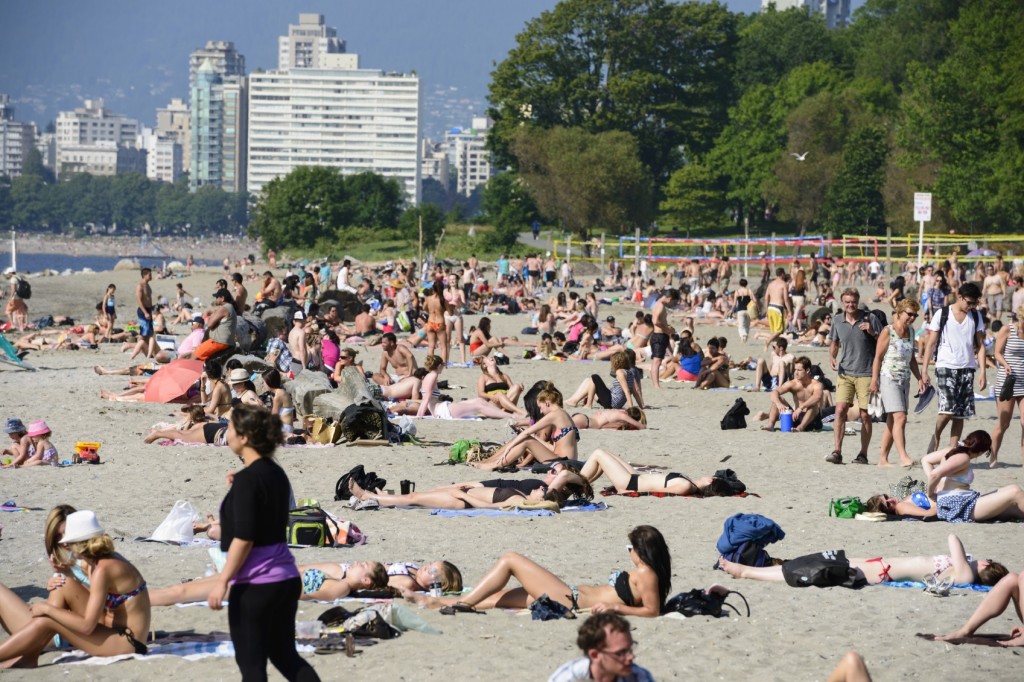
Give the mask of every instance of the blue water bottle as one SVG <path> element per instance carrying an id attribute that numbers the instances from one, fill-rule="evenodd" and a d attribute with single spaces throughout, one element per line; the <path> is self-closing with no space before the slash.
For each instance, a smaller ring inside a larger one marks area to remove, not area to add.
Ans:
<path id="1" fill-rule="evenodd" d="M 791 410 L 785 410 L 780 413 L 780 430 L 783 432 L 791 432 L 793 427 L 793 414 Z"/>

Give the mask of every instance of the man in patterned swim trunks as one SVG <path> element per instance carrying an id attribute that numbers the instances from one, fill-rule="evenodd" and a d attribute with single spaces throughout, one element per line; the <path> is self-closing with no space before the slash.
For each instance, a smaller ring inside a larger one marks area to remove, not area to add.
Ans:
<path id="1" fill-rule="evenodd" d="M 965 283 L 958 291 L 956 301 L 933 315 L 928 325 L 926 345 L 921 373 L 926 377 L 929 364 L 935 358 L 936 388 L 939 401 L 937 421 L 928 452 L 938 449 L 943 430 L 951 421 L 950 444 L 955 445 L 961 437 L 965 420 L 975 416 L 974 380 L 977 368 L 982 367 L 978 381 L 978 391 L 986 388 L 984 336 L 985 332 L 984 321 L 977 309 L 982 293 L 975 283 Z"/>

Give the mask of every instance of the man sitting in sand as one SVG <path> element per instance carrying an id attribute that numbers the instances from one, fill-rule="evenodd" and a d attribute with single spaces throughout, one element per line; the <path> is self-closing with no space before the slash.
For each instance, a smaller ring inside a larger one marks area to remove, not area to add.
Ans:
<path id="1" fill-rule="evenodd" d="M 376 319 L 372 313 L 372 307 L 368 304 L 362 304 L 360 313 L 356 315 L 352 328 L 340 323 L 335 330 L 339 335 L 367 337 L 379 333 L 376 327 Z"/>
<path id="2" fill-rule="evenodd" d="M 729 358 L 722 350 L 724 339 L 712 337 L 707 343 L 701 369 L 693 389 L 726 388 L 730 387 Z"/>
<path id="3" fill-rule="evenodd" d="M 578 680 L 592 680 L 606 682 L 626 681 L 639 682 L 653 682 L 654 678 L 647 670 L 635 664 L 634 640 L 631 635 L 631 625 L 626 618 L 616 612 L 604 611 L 590 616 L 579 629 L 576 641 L 584 656 L 566 663 L 558 668 L 549 678 L 549 682 L 572 682 Z"/>
<path id="4" fill-rule="evenodd" d="M 227 289 L 221 288 L 214 292 L 213 297 L 215 307 L 207 311 L 206 320 L 207 337 L 192 353 L 192 358 L 204 361 L 217 354 L 227 351 L 236 346 L 237 342 L 237 314 L 235 310 L 233 297 Z"/>
<path id="5" fill-rule="evenodd" d="M 793 414 L 793 431 L 801 432 L 821 429 L 820 415 L 824 400 L 822 383 L 812 379 L 811 372 L 812 363 L 808 357 L 801 356 L 794 361 L 794 378 L 784 383 L 770 393 L 771 407 L 768 413 L 761 412 L 754 416 L 756 420 L 767 419 L 767 425 L 761 426 L 762 430 L 773 431 L 782 410 L 790 410 Z M 795 405 L 792 405 L 781 396 L 787 393 L 792 394 Z"/>
<path id="6" fill-rule="evenodd" d="M 385 386 L 398 382 L 404 378 L 412 376 L 417 368 L 417 362 L 411 351 L 407 346 L 399 344 L 394 333 L 389 332 L 382 335 L 381 346 L 382 353 L 379 371 L 372 376 L 373 381 L 380 385 Z M 389 365 L 393 371 L 389 374 L 388 369 Z"/>
<path id="7" fill-rule="evenodd" d="M 789 379 L 793 374 L 794 355 L 788 352 L 788 340 L 784 337 L 778 337 L 771 347 L 771 353 L 767 361 L 761 357 L 757 360 L 755 371 L 754 391 L 773 391 Z"/>

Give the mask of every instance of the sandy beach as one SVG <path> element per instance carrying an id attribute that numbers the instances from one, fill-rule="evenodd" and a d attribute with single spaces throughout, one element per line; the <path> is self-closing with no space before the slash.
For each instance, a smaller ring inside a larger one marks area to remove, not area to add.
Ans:
<path id="1" fill-rule="evenodd" d="M 947 599 L 892 587 L 794 589 L 784 585 L 735 580 L 712 568 L 724 519 L 737 512 L 763 513 L 783 527 L 787 538 L 768 548 L 772 556 L 791 557 L 838 547 L 853 557 L 946 554 L 947 534 L 956 532 L 974 557 L 998 559 L 1014 572 L 1024 568 L 1021 524 L 869 523 L 828 517 L 832 498 L 883 492 L 906 472 L 898 468 L 827 464 L 833 433 L 764 433 L 750 418 L 745 431 L 720 431 L 719 421 L 738 396 L 746 400 L 752 412 L 768 409 L 767 395 L 737 391 L 696 391 L 681 383 L 668 383 L 658 392 L 645 382 L 650 430 L 642 432 L 582 431 L 580 457 L 601 446 L 635 463 L 661 466 L 696 478 L 726 467 L 734 469 L 755 496 L 744 498 L 601 498 L 610 508 L 596 513 L 565 513 L 549 518 L 443 518 L 412 510 L 353 511 L 333 500 L 335 480 L 359 462 L 397 486 L 400 479 L 414 480 L 420 492 L 439 484 L 490 477 L 466 466 L 433 466 L 447 458 L 446 447 L 280 449 L 279 456 L 298 498 L 318 498 L 328 510 L 355 522 L 370 538 L 356 549 L 294 549 L 298 562 L 447 559 L 457 564 L 470 585 L 506 550 L 523 552 L 571 583 L 602 584 L 613 569 L 630 569 L 626 533 L 637 524 L 653 524 L 665 534 L 673 559 L 672 594 L 716 583 L 741 591 L 750 602 L 751 617 L 633 620 L 638 662 L 661 680 L 823 680 L 845 651 L 861 651 L 876 680 L 1012 680 L 1020 674 L 1019 651 L 924 641 L 914 633 L 946 634 L 962 624 L 981 600 L 981 593 L 957 590 Z M 42 548 L 45 511 L 60 502 L 95 511 L 126 557 L 139 567 L 150 586 L 164 586 L 202 575 L 208 559 L 205 551 L 131 541 L 152 532 L 178 499 L 190 500 L 201 512 L 216 512 L 225 491 L 225 476 L 238 462 L 228 448 L 147 446 L 141 440 L 153 424 L 173 420 L 174 405 L 101 401 L 99 389 L 120 390 L 126 377 L 97 377 L 92 365 L 127 366 L 129 356 L 112 343 L 97 350 L 33 352 L 27 360 L 40 369 L 35 373 L 0 367 L 3 416 L 47 420 L 60 453 L 69 457 L 76 441 L 101 441 L 102 465 L 0 471 L 0 497 L 39 511 L 2 514 L 0 581 L 24 598 L 43 597 L 50 571 Z M 414 632 L 364 649 L 357 657 L 316 656 L 309 659 L 324 680 L 430 680 L 492 679 L 545 680 L 558 665 L 580 655 L 574 643 L 578 621 L 534 622 L 526 615 L 498 611 L 449 617 L 424 609 L 417 613 L 444 633 L 438 636 Z M 50 665 L 53 653 L 44 655 L 37 671 L 4 671 L 11 680 L 97 679 L 228 680 L 239 678 L 233 659 L 128 661 L 106 667 Z M 34 278 L 29 317 L 60 313 L 88 320 L 108 281 L 118 284 L 120 321 L 134 318 L 135 271 Z M 606 363 L 526 361 L 514 355 L 507 372 L 519 383 L 551 378 L 567 396 L 590 373 L 608 374 Z M 510 434 L 503 422 L 421 420 L 417 424 L 420 436 L 450 442 L 462 437 L 504 441 Z M 166 607 L 153 610 L 153 627 L 159 630 L 227 631 L 227 611 Z M 985 491 L 1022 480 L 1017 424 L 1006 437 L 1000 468 L 977 467 L 974 489 Z M 180 280 L 154 280 L 154 295 L 172 299 L 175 281 L 207 303 L 219 272 L 211 269 Z M 741 346 L 734 326 L 697 325 L 698 340 L 724 335 L 731 356 L 764 355 L 761 342 Z M 924 454 L 935 415 L 935 406 L 909 419 L 908 446 L 916 460 Z M 468 388 L 449 391 L 457 400 L 472 395 L 479 369 L 447 369 L 443 378 Z M 526 316 L 492 316 L 496 334 L 517 334 L 528 322 Z M 986 401 L 966 429 L 993 429 L 996 403 Z M 1019 624 L 1009 611 L 982 631 L 1005 634 Z M 792 350 L 828 367 L 826 349 L 797 347 Z M 600 309 L 624 323 L 636 309 L 623 304 Z M 327 606 L 300 602 L 298 620 L 311 620 Z M 369 368 L 377 368 L 379 350 L 366 349 L 358 357 Z M 733 385 L 753 383 L 753 371 L 733 371 Z M 877 425 L 868 458 L 875 465 L 882 428 Z M 846 437 L 846 462 L 856 454 L 858 437 Z"/>

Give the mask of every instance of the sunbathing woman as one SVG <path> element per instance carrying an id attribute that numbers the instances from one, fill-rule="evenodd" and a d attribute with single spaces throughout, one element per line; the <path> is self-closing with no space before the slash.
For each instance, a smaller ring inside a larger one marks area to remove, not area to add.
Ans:
<path id="1" fill-rule="evenodd" d="M 850 567 L 857 571 L 857 577 L 872 585 L 888 582 L 919 581 L 924 577 L 938 583 L 951 580 L 956 584 L 996 585 L 1008 572 L 1004 565 L 990 560 L 976 560 L 964 551 L 963 544 L 955 534 L 949 534 L 948 539 L 948 555 L 879 557 L 869 559 L 848 558 Z M 722 557 L 718 560 L 721 568 L 734 577 L 765 581 L 784 582 L 784 566 L 753 567 L 731 562 Z"/>
<path id="2" fill-rule="evenodd" d="M 491 335 L 491 320 L 487 317 L 482 317 L 479 321 L 477 327 L 470 332 L 469 339 L 470 355 L 475 358 L 487 355 L 493 350 L 503 349 L 506 345 L 525 346 L 532 346 L 532 343 L 520 342 L 514 337 L 496 337 Z"/>
<path id="3" fill-rule="evenodd" d="M 524 390 L 524 385 L 513 383 L 509 376 L 498 368 L 496 360 L 493 356 L 488 355 L 483 358 L 480 364 L 481 372 L 477 384 L 477 394 L 479 398 L 486 400 L 503 410 L 517 417 L 525 416 L 525 411 L 517 406 L 518 399 Z"/>
<path id="4" fill-rule="evenodd" d="M 614 571 L 604 585 L 575 585 L 565 582 L 543 567 L 521 554 L 508 552 L 480 579 L 470 594 L 455 598 L 433 598 L 420 594 L 406 593 L 405 597 L 420 605 L 435 608 L 443 605 L 442 614 L 493 608 L 523 609 L 543 594 L 571 609 L 590 609 L 596 613 L 607 611 L 629 616 L 658 617 L 671 587 L 671 560 L 669 550 L 661 533 L 655 527 L 644 525 L 635 528 L 629 533 L 627 549 L 635 568 L 631 571 Z M 508 589 L 507 584 L 513 577 L 520 583 L 520 587 Z"/>
<path id="5" fill-rule="evenodd" d="M 417 418 L 426 416 L 428 412 L 439 419 L 459 419 L 471 417 L 480 417 L 496 419 L 503 419 L 509 417 L 508 413 L 488 401 L 481 398 L 474 398 L 458 402 L 443 402 L 439 400 L 440 392 L 437 386 L 440 374 L 445 370 L 445 362 L 438 355 L 428 355 L 424 361 L 424 368 L 428 369 L 420 389 L 421 398 L 416 413 Z"/>
<path id="6" fill-rule="evenodd" d="M 955 447 L 944 448 L 925 456 L 921 461 L 927 476 L 927 508 L 917 505 L 911 497 L 901 501 L 886 495 L 877 495 L 868 499 L 866 505 L 869 510 L 904 516 L 927 518 L 935 517 L 953 523 L 1024 519 L 1024 491 L 1019 484 L 1011 484 L 984 496 L 969 487 L 975 476 L 970 465 L 971 460 L 991 451 L 991 439 L 988 433 L 978 430 L 971 433 Z"/>
<path id="7" fill-rule="evenodd" d="M 692 479 L 680 473 L 670 472 L 666 474 L 640 473 L 620 457 L 612 453 L 598 449 L 589 456 L 580 472 L 581 476 L 592 483 L 603 474 L 607 477 L 618 492 L 665 493 L 683 496 L 709 497 L 720 496 L 732 496 L 736 493 L 726 482 L 713 476 Z"/>
<path id="8" fill-rule="evenodd" d="M 532 425 L 526 428 L 489 458 L 472 465 L 484 469 L 493 469 L 525 464 L 533 460 L 544 462 L 554 459 L 569 459 L 574 460 L 578 458 L 577 449 L 579 438 L 579 431 L 572 418 L 562 407 L 562 395 L 556 390 L 543 390 L 537 396 L 537 405 L 544 416 Z M 539 439 L 538 435 L 551 429 L 550 444 Z"/>
<path id="9" fill-rule="evenodd" d="M 75 579 L 53 588 L 47 601 L 28 605 L 5 586 L 0 585 L 0 622 L 11 635 L 0 647 L 0 666 L 35 667 L 40 653 L 57 633 L 74 646 L 94 656 L 109 656 L 134 653 L 146 654 L 146 646 L 136 638 L 136 632 L 144 641 L 150 625 L 150 603 L 145 581 L 134 566 L 114 551 L 113 541 L 100 526 L 92 511 L 79 511 L 67 515 L 61 541 L 84 565 L 89 581 L 88 588 Z"/>
<path id="10" fill-rule="evenodd" d="M 990 620 L 1002 614 L 1012 602 L 1019 618 L 1023 620 L 1021 595 L 1024 590 L 1024 573 L 1018 574 L 1010 572 L 995 584 L 963 626 L 949 635 L 934 637 L 939 641 L 947 641 L 955 644 L 969 642 L 979 628 Z M 999 646 L 1010 647 L 1024 646 L 1024 628 L 1014 627 L 1008 639 L 998 641 Z"/>
<path id="11" fill-rule="evenodd" d="M 377 491 L 366 491 L 353 481 L 350 485 L 351 494 L 361 500 L 375 500 L 379 506 L 407 506 L 459 510 L 476 508 L 493 509 L 519 504 L 527 500 L 556 502 L 560 508 L 564 506 L 571 494 L 588 499 L 593 498 L 593 492 L 588 482 L 564 466 L 555 465 L 543 479 L 530 479 L 516 480 L 496 479 L 455 484 L 438 488 L 431 491 L 410 493 L 405 495 L 390 495 Z"/>
<path id="12" fill-rule="evenodd" d="M 588 415 L 584 413 L 574 413 L 571 418 L 578 429 L 642 430 L 647 428 L 647 421 L 646 416 L 640 408 L 634 406 L 627 409 L 607 410 L 598 411 Z"/>

